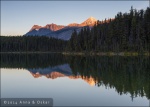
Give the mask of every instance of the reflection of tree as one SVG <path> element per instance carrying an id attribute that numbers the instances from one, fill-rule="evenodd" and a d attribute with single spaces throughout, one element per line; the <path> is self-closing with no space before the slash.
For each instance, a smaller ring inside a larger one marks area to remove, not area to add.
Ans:
<path id="1" fill-rule="evenodd" d="M 140 97 L 146 96 L 149 100 L 150 98 L 150 84 L 149 86 L 150 80 L 150 74 L 149 70 L 150 68 L 149 64 L 150 62 L 149 57 L 140 56 L 138 57 L 128 57 L 116 56 L 112 57 L 106 56 L 99 57 L 89 56 L 64 56 L 60 54 L 1 54 L 1 67 L 4 68 L 41 68 L 52 67 L 66 63 L 69 63 L 70 66 L 74 75 L 76 76 L 80 74 L 81 77 L 85 79 L 86 78 L 90 78 L 91 76 L 94 80 L 96 85 L 98 86 L 105 85 L 106 88 L 115 88 L 116 90 L 120 95 L 129 93 L 131 94 L 131 98 L 133 98 L 137 96 L 142 96 Z"/>
<path id="2" fill-rule="evenodd" d="M 64 55 L 58 54 L 1 54 L 1 67 L 12 68 L 44 68 L 49 66 L 52 67 L 58 65 L 64 64 L 66 61 L 64 57 L 62 56 Z"/>
<path id="3" fill-rule="evenodd" d="M 142 96 L 140 97 L 146 96 L 149 100 L 150 96 L 150 84 L 149 86 L 150 81 L 149 77 L 150 73 L 148 70 L 150 69 L 149 65 L 150 61 L 147 57 L 121 57 L 117 56 L 115 57 L 72 57 L 70 61 L 70 66 L 75 74 L 80 73 L 80 75 L 90 77 L 88 76 L 92 76 L 95 79 L 97 87 L 98 86 L 105 85 L 106 87 L 111 88 L 115 87 L 117 92 L 121 95 L 123 94 L 130 93 L 132 98 L 138 96 Z"/>

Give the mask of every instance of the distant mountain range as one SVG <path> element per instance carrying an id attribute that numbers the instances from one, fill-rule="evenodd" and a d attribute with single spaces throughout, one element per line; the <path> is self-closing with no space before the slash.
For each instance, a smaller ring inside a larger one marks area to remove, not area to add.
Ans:
<path id="1" fill-rule="evenodd" d="M 97 20 L 98 19 L 93 18 L 95 17 L 91 17 L 89 18 L 80 24 L 76 23 L 72 23 L 66 26 L 62 25 L 52 24 L 54 23 L 50 24 L 47 24 L 47 25 L 43 27 L 38 25 L 34 25 L 29 32 L 28 32 L 23 36 L 45 36 L 52 37 L 65 40 L 69 40 L 71 37 L 72 32 L 75 30 L 78 32 L 84 27 L 86 26 L 93 27 L 94 25 Z"/>

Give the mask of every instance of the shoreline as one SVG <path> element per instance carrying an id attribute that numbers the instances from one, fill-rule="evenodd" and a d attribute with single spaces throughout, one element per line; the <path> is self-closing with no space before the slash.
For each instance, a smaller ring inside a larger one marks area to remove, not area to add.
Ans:
<path id="1" fill-rule="evenodd" d="M 150 56 L 150 52 L 139 53 L 137 52 L 86 52 L 88 53 L 84 52 L 64 52 L 61 54 L 66 55 L 84 55 L 97 56 L 137 56 L 141 55 L 146 56 Z"/>
<path id="2" fill-rule="evenodd" d="M 53 53 L 67 55 L 77 55 L 81 56 L 85 55 L 94 56 L 137 56 L 141 55 L 146 56 L 150 56 L 150 52 L 145 52 L 141 53 L 135 52 L 44 52 L 36 51 L 38 52 L 33 52 L 29 51 L 31 52 L 0 52 L 0 54 L 52 54 Z"/>
<path id="3" fill-rule="evenodd" d="M 42 53 L 40 54 L 49 53 L 63 53 L 61 52 L 41 52 L 39 51 L 35 52 L 29 51 L 31 52 L 0 52 L 0 54 L 37 54 L 35 53 L 39 54 Z"/>

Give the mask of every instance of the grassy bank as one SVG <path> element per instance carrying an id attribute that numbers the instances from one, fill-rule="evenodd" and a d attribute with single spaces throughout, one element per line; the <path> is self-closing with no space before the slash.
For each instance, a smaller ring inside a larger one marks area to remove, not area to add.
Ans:
<path id="1" fill-rule="evenodd" d="M 136 56 L 141 55 L 150 56 L 150 52 L 139 53 L 137 52 L 64 52 L 61 54 L 66 55 L 89 55 L 93 56 L 91 55 L 105 56 L 116 56 L 114 55 L 123 56 Z"/>
<path id="2" fill-rule="evenodd" d="M 119 56 L 136 56 L 141 55 L 150 56 L 150 52 L 145 52 L 141 53 L 135 52 L 52 52 L 46 51 L 48 52 L 36 51 L 27 51 L 25 52 L 0 52 L 2 54 L 45 54 L 43 53 L 47 54 L 50 53 L 48 54 L 53 53 L 59 53 L 65 55 L 85 55 L 96 56 L 94 55 L 101 56 L 114 56 L 118 55 Z"/>

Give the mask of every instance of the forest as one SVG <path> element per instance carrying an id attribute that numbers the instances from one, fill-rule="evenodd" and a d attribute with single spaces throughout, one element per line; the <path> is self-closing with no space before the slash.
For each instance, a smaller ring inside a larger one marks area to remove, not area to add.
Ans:
<path id="1" fill-rule="evenodd" d="M 119 12 L 118 13 L 113 19 L 107 19 L 100 21 L 98 20 L 92 28 L 86 26 L 78 33 L 74 30 L 69 41 L 62 40 L 54 38 L 52 38 L 44 36 L 32 36 L 28 37 L 24 36 L 0 36 L 1 44 L 0 42 L 1 52 L 30 52 L 28 51 L 35 52 L 39 51 L 42 52 L 140 52 L 138 53 L 146 52 L 150 52 L 150 10 L 149 6 L 146 10 L 141 9 L 141 10 L 132 9 L 134 8 L 132 6 L 129 13 L 125 13 Z"/>
<path id="2" fill-rule="evenodd" d="M 44 36 L 8 36 L 10 37 L 4 36 L 2 36 L 0 37 L 1 41 L 0 45 L 1 47 L 1 52 L 39 52 L 37 51 L 44 52 L 48 52 L 46 51 L 53 52 L 60 52 L 64 50 L 67 44 L 67 41 L 61 40 L 59 38 L 59 40 L 55 38 L 51 38 Z"/>

